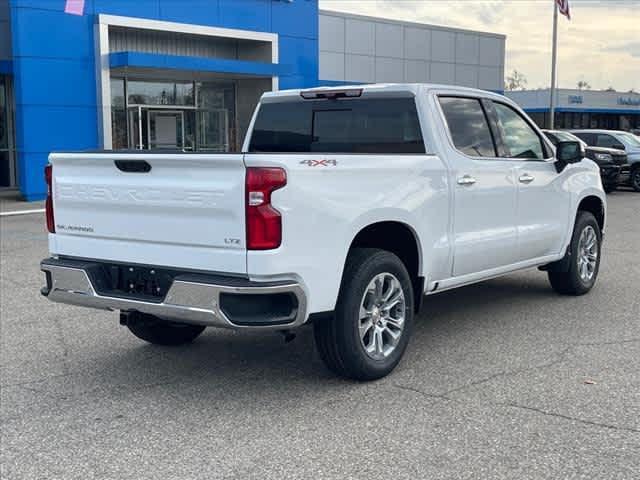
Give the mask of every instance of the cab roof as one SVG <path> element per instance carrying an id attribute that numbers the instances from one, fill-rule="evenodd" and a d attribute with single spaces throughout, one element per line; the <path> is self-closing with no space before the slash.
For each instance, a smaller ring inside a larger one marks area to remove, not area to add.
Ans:
<path id="1" fill-rule="evenodd" d="M 361 90 L 363 96 L 376 95 L 385 95 L 394 96 L 394 94 L 404 94 L 408 93 L 414 95 L 434 91 L 445 93 L 478 96 L 498 99 L 502 101 L 509 99 L 504 96 L 493 92 L 473 88 L 449 85 L 424 83 L 382 83 L 378 84 L 357 84 L 316 87 L 304 89 L 295 89 L 264 93 L 262 97 L 263 101 L 278 101 L 275 99 L 301 99 L 302 94 L 322 93 L 327 92 Z"/>

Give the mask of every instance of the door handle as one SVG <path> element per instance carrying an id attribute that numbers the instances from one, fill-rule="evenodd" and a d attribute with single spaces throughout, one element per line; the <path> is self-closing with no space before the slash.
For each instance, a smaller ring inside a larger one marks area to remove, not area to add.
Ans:
<path id="1" fill-rule="evenodd" d="M 476 179 L 469 175 L 465 175 L 457 179 L 458 186 L 459 185 L 466 186 L 470 186 L 476 183 Z"/>
<path id="2" fill-rule="evenodd" d="M 530 183 L 534 180 L 536 178 L 526 173 L 524 174 L 522 174 L 519 178 L 519 182 L 522 183 L 526 184 Z"/>

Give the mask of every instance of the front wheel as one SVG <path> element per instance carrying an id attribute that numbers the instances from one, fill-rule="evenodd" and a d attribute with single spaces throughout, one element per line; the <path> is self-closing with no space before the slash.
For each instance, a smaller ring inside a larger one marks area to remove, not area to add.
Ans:
<path id="1" fill-rule="evenodd" d="M 340 376 L 357 380 L 373 380 L 386 376 L 395 368 L 404 354 L 412 329 L 414 310 L 412 282 L 404 264 L 396 255 L 384 250 L 365 248 L 355 248 L 349 254 L 335 311 L 330 318 L 319 320 L 314 323 L 314 335 L 320 356 L 329 369 Z"/>
<path id="2" fill-rule="evenodd" d="M 640 165 L 636 165 L 631 171 L 630 176 L 631 185 L 632 187 L 635 191 L 640 192 Z"/>
<path id="3" fill-rule="evenodd" d="M 602 237 L 599 225 L 592 213 L 579 210 L 569 250 L 570 254 L 568 269 L 564 271 L 549 270 L 548 276 L 553 289 L 560 294 L 571 295 L 583 295 L 590 291 L 595 284 L 598 275 L 601 255 L 601 241 Z"/>

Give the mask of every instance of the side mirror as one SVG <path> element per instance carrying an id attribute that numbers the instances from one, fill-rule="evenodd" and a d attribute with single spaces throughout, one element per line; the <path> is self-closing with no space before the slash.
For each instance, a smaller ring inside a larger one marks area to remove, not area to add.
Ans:
<path id="1" fill-rule="evenodd" d="M 611 146 L 611 148 L 621 150 L 626 150 L 625 146 L 623 144 L 619 144 L 619 143 Z"/>
<path id="2" fill-rule="evenodd" d="M 579 163 L 584 158 L 585 154 L 584 148 L 579 141 L 561 141 L 556 146 L 556 160 L 555 165 L 558 173 L 562 172 L 568 164 Z"/>

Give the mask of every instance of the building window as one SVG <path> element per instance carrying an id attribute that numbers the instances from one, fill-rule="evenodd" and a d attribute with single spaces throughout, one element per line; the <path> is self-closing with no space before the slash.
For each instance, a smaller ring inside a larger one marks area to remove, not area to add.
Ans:
<path id="1" fill-rule="evenodd" d="M 111 79 L 111 102 L 112 124 L 112 141 L 114 149 L 123 149 L 128 148 L 127 129 L 127 122 L 125 104 L 125 84 L 124 79 Z"/>
<path id="2" fill-rule="evenodd" d="M 166 82 L 144 81 L 127 81 L 127 99 L 129 105 L 181 106 L 194 106 L 195 99 L 194 82 Z"/>
<path id="3" fill-rule="evenodd" d="M 237 142 L 236 111 L 236 90 L 234 82 L 204 82 L 196 84 L 197 92 L 197 114 L 196 118 L 197 138 L 197 151 L 226 151 L 237 150 Z"/>
<path id="4" fill-rule="evenodd" d="M 541 128 L 546 128 L 545 115 L 545 113 L 541 112 L 536 112 L 534 113 L 528 113 L 528 115 L 537 126 Z"/>
<path id="5" fill-rule="evenodd" d="M 111 82 L 112 133 L 113 149 L 165 149 L 185 151 L 209 151 L 224 152 L 233 151 L 238 148 L 236 136 L 236 84 L 232 81 L 195 82 L 191 81 L 166 81 L 120 78 L 113 77 Z"/>

